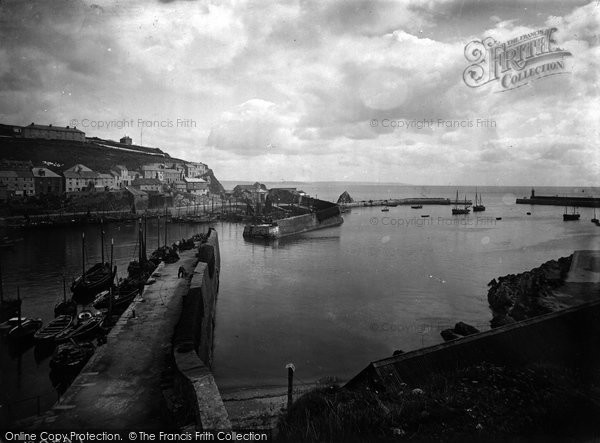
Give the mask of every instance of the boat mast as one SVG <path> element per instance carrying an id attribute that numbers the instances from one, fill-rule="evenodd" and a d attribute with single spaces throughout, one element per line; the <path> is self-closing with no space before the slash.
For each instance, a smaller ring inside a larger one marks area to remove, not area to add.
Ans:
<path id="1" fill-rule="evenodd" d="M 114 246 L 114 240 L 115 239 L 111 238 L 111 247 L 110 262 L 110 266 L 111 270 L 113 266 L 113 262 Z"/>
<path id="2" fill-rule="evenodd" d="M 17 287 L 17 295 L 18 313 L 18 320 L 17 322 L 18 328 L 21 328 L 21 314 L 22 316 L 21 306 L 20 289 L 18 285 Z"/>
<path id="3" fill-rule="evenodd" d="M 85 254 L 85 233 L 82 233 L 82 278 L 85 278 Z"/>
<path id="4" fill-rule="evenodd" d="M 167 206 L 165 206 L 165 228 L 164 233 L 165 249 L 167 245 L 167 221 L 168 217 L 167 212 Z"/>
<path id="5" fill-rule="evenodd" d="M 102 218 L 100 223 L 101 233 L 101 263 L 104 264 L 104 236 L 103 223 Z"/>
<path id="6" fill-rule="evenodd" d="M 141 266 L 142 262 L 142 258 L 143 254 L 142 250 L 143 246 L 143 241 L 142 222 L 140 218 L 138 228 L 138 261 Z"/>
<path id="7" fill-rule="evenodd" d="M 2 276 L 1 265 L 1 261 L 0 263 L 0 304 L 4 302 L 3 295 L 3 283 Z"/>

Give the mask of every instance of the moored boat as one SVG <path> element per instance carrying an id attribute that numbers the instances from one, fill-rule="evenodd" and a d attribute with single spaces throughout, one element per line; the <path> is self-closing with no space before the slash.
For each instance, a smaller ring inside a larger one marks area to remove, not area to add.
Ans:
<path id="1" fill-rule="evenodd" d="M 98 295 L 94 301 L 93 306 L 97 309 L 109 309 L 122 310 L 127 308 L 127 307 L 139 293 L 139 289 L 133 288 L 128 289 L 124 287 L 118 287 L 111 291 L 105 291 Z"/>
<path id="2" fill-rule="evenodd" d="M 16 341 L 20 341 L 27 340 L 33 337 L 36 331 L 41 327 L 43 323 L 41 319 L 27 319 L 24 321 L 18 321 L 18 324 L 8 331 L 7 336 L 10 340 Z"/>
<path id="3" fill-rule="evenodd" d="M 69 315 L 61 315 L 52 320 L 47 325 L 35 332 L 34 336 L 34 340 L 38 343 L 49 342 L 53 342 L 56 336 L 60 333 L 64 332 L 68 330 L 72 327 L 73 323 L 73 317 Z"/>
<path id="4" fill-rule="evenodd" d="M 480 212 L 485 211 L 486 207 L 483 204 L 481 195 L 480 193 L 478 197 L 478 194 L 476 189 L 475 198 L 475 203 L 473 206 L 473 212 Z"/>
<path id="5" fill-rule="evenodd" d="M 468 205 L 465 197 L 464 207 L 463 208 L 459 208 L 458 203 L 458 191 L 457 189 L 456 195 L 455 206 L 452 210 L 452 215 L 456 215 L 469 214 L 470 212 L 470 208 L 469 210 Z"/>
<path id="6" fill-rule="evenodd" d="M 580 218 L 580 214 L 577 212 L 575 207 L 573 207 L 573 209 L 571 213 L 567 213 L 567 209 L 565 206 L 565 211 L 563 214 L 563 221 L 578 221 Z"/>
<path id="7" fill-rule="evenodd" d="M 419 209 L 423 208 L 423 205 L 417 204 L 419 205 L 411 205 L 411 208 L 414 209 Z"/>
<path id="8" fill-rule="evenodd" d="M 49 364 L 53 371 L 79 371 L 87 362 L 93 354 L 95 350 L 95 346 L 89 342 L 78 343 L 74 342 L 67 342 L 59 345 L 55 350 Z"/>
<path id="9" fill-rule="evenodd" d="M 63 277 L 63 298 L 60 302 L 55 305 L 54 309 L 54 313 L 55 317 L 63 315 L 69 315 L 73 317 L 77 314 L 77 306 L 76 302 L 72 300 L 73 299 L 68 300 L 66 294 L 66 283 L 64 275 Z"/>
<path id="10" fill-rule="evenodd" d="M 79 339 L 92 336 L 100 332 L 102 323 L 104 318 L 101 314 L 80 320 L 75 327 L 58 333 L 55 337 L 55 342 L 59 343 L 68 341 L 72 339 Z"/>
<path id="11" fill-rule="evenodd" d="M 16 326 L 17 326 L 19 321 L 18 317 L 13 317 L 9 319 L 0 324 L 0 334 L 5 335 L 12 329 Z M 21 322 L 24 322 L 29 319 L 25 317 L 21 317 Z"/>
<path id="12" fill-rule="evenodd" d="M 110 287 L 114 278 L 114 275 L 111 264 L 104 262 L 104 232 L 101 230 L 101 249 L 102 253 L 101 262 L 95 264 L 90 269 L 86 270 L 85 239 L 85 234 L 82 234 L 82 275 L 75 279 L 71 287 L 75 301 L 79 301 L 82 299 L 93 296 Z"/>

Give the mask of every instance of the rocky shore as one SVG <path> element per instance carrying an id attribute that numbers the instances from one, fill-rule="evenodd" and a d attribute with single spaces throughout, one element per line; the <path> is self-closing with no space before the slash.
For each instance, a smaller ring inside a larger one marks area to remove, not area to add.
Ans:
<path id="1" fill-rule="evenodd" d="M 558 289 L 563 286 L 571 265 L 573 255 L 555 260 L 551 260 L 532 270 L 518 274 L 511 274 L 494 279 L 488 283 L 488 301 L 493 314 L 491 326 L 495 327 L 562 309 L 572 304 Z"/>

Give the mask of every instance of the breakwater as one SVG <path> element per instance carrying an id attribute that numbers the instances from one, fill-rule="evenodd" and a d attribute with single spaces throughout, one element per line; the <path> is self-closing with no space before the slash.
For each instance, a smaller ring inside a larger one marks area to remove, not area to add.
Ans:
<path id="1" fill-rule="evenodd" d="M 172 399 L 180 395 L 192 398 L 197 406 L 198 413 L 190 417 L 191 423 L 198 428 L 205 428 L 197 422 L 198 417 L 215 417 L 211 412 L 219 409 L 211 402 L 207 402 L 208 395 L 199 395 L 196 389 L 202 387 L 206 393 L 206 381 L 213 378 L 209 370 L 197 356 L 196 350 L 205 349 L 205 355 L 212 353 L 212 332 L 220 262 L 217 233 L 211 229 L 207 238 L 194 249 L 180 252 L 180 259 L 174 263 L 161 263 L 153 272 L 143 292 L 122 315 L 108 335 L 106 344 L 99 348 L 58 402 L 43 415 L 20 423 L 22 429 L 40 430 L 49 429 L 68 429 L 77 430 L 94 429 L 117 430 L 129 429 L 152 430 L 178 429 L 182 424 L 174 420 L 168 406 L 176 403 Z M 190 301 L 196 298 L 198 293 L 202 294 L 203 304 L 211 308 L 188 311 Z M 212 398 L 216 403 L 221 399 L 215 384 L 211 385 Z M 191 325 L 195 322 L 203 325 L 198 332 L 193 325 L 190 330 L 181 325 Z M 227 423 L 224 419 L 217 422 L 225 429 Z M 181 380 L 194 380 L 187 384 Z M 192 331 L 190 336 L 182 332 Z M 180 279 L 181 271 L 186 272 Z M 188 336 L 190 345 L 186 345 Z"/>
<path id="2" fill-rule="evenodd" d="M 516 198 L 516 204 L 542 205 L 559 206 L 590 207 L 600 207 L 600 198 L 588 197 L 562 196 L 557 195 L 551 196 L 540 196 L 535 194 L 535 189 L 531 189 L 530 197 Z"/>
<path id="3" fill-rule="evenodd" d="M 515 199 L 517 204 L 541 205 L 560 206 L 566 206 L 585 207 L 600 208 L 600 198 L 572 197 L 546 196 L 537 196 L 528 198 L 527 197 Z"/>
<path id="4" fill-rule="evenodd" d="M 369 200 L 357 201 L 349 203 L 338 203 L 342 207 L 363 207 L 386 206 L 411 205 L 466 205 L 472 205 L 472 200 L 461 200 L 457 201 L 446 198 L 403 198 L 405 199 Z"/>

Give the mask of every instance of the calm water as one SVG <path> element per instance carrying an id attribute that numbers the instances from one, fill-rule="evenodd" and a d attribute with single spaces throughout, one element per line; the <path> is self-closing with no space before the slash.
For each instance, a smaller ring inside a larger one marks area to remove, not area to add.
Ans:
<path id="1" fill-rule="evenodd" d="M 213 371 L 221 388 L 225 392 L 245 387 L 286 385 L 285 364 L 294 362 L 298 381 L 310 382 L 329 375 L 345 381 L 366 366 L 370 361 L 388 356 L 398 349 L 409 350 L 441 342 L 440 331 L 462 320 L 486 329 L 491 318 L 486 298 L 488 281 L 497 276 L 525 271 L 548 260 L 571 254 L 575 249 L 597 249 L 599 228 L 589 222 L 594 210 L 581 208 L 581 222 L 563 223 L 561 207 L 514 205 L 515 197 L 529 195 L 530 188 L 481 188 L 487 210 L 479 216 L 451 217 L 449 206 L 427 206 L 419 210 L 399 206 L 384 214 L 379 208 L 357 208 L 346 214 L 344 225 L 270 243 L 245 241 L 242 237 L 243 225 L 226 223 L 216 225 L 221 241 L 222 269 L 217 312 Z M 61 274 L 74 275 L 80 271 L 81 231 L 53 230 L 24 232 L 22 247 L 2 259 L 7 293 L 14 293 L 17 285 L 21 286 L 26 314 L 50 320 L 53 304 L 62 292 Z M 48 378 L 48 359 L 37 362 L 31 349 L 21 354 L 12 354 L 4 347 L 0 349 L 0 402 L 21 414 L 35 413 L 35 400 L 17 401 L 40 395 L 43 409 L 56 399 Z M 270 185 L 293 186 L 324 199 L 335 200 L 346 188 L 355 199 L 414 197 L 455 197 L 456 187 L 406 187 L 395 185 L 324 184 L 278 184 Z M 122 270 L 135 255 L 136 226 L 109 225 L 106 236 L 115 238 L 115 255 Z M 599 195 L 598 189 L 536 188 L 538 195 Z M 98 260 L 100 247 L 90 239 L 98 238 L 98 228 L 87 229 L 89 262 Z M 169 239 L 189 237 L 197 227 L 170 225 Z M 150 249 L 156 246 L 156 225 L 149 227 Z M 473 199 L 474 189 L 460 188 L 460 192 Z M 421 219 L 420 214 L 430 214 L 429 219 Z"/>

